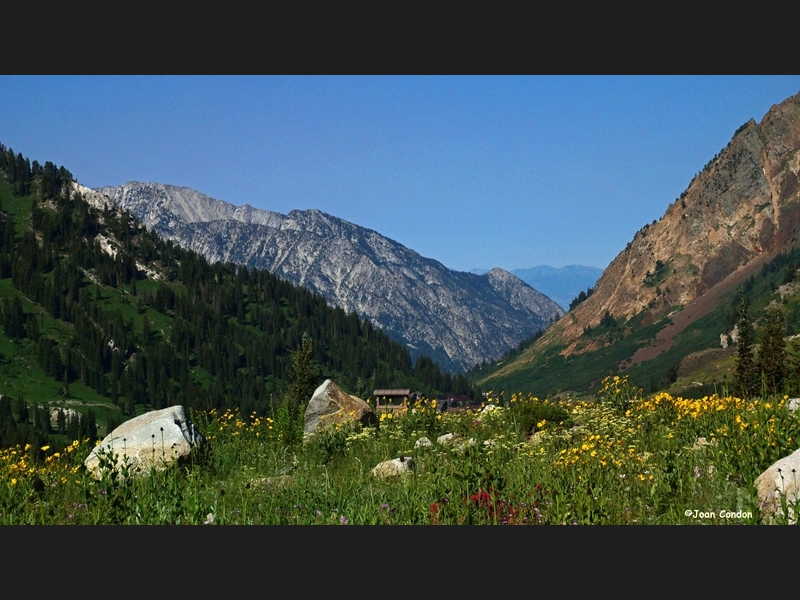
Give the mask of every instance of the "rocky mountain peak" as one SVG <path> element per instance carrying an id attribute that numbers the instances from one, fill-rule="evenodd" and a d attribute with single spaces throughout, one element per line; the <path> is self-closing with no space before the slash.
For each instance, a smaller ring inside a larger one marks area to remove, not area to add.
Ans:
<path id="1" fill-rule="evenodd" d="M 135 215 L 156 232 L 202 254 L 212 261 L 222 260 L 266 269 L 292 282 L 322 294 L 330 304 L 358 314 L 408 346 L 414 354 L 428 354 L 447 369 L 461 370 L 498 357 L 564 314 L 563 308 L 506 271 L 496 268 L 482 276 L 453 271 L 376 232 L 317 210 L 293 210 L 286 215 L 220 201 L 189 189 L 162 184 L 129 182 L 122 186 L 96 190 Z"/>

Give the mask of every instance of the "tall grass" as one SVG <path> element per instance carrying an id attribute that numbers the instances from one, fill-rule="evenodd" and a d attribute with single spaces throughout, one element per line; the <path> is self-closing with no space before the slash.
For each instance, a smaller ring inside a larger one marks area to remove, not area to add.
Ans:
<path id="1" fill-rule="evenodd" d="M 87 443 L 75 443 L 59 454 L 45 449 L 16 448 L 0 451 L 0 523 L 59 524 L 596 524 L 760 524 L 753 480 L 772 463 L 798 449 L 800 419 L 788 412 L 786 397 L 745 400 L 733 397 L 676 398 L 664 393 L 646 398 L 623 377 L 605 380 L 599 403 L 555 402 L 517 394 L 492 398 L 480 411 L 441 414 L 431 401 L 421 401 L 406 415 L 383 415 L 377 428 L 339 424 L 299 442 L 301 423 L 273 414 L 274 418 L 208 413 L 194 415 L 195 422 L 211 443 L 209 452 L 193 457 L 193 464 L 135 476 L 108 467 L 102 479 L 93 479 L 81 466 L 90 449 Z M 383 479 L 370 474 L 375 464 L 401 456 L 415 465 L 407 475 Z M 448 441 L 436 441 L 445 433 L 456 434 Z M 787 506 L 777 521 L 789 519 Z"/>

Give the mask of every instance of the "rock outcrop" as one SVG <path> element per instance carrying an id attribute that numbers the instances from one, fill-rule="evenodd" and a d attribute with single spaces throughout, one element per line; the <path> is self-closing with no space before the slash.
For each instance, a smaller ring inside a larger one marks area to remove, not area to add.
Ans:
<path id="1" fill-rule="evenodd" d="M 635 316 L 641 316 L 640 325 L 646 326 L 670 314 L 670 322 L 664 326 L 651 346 L 640 348 L 629 358 L 628 365 L 652 358 L 670 347 L 677 332 L 715 308 L 723 294 L 733 290 L 778 252 L 792 250 L 800 243 L 800 99 L 798 94 L 771 108 L 759 124 L 752 119 L 737 130 L 727 147 L 721 150 L 691 182 L 681 196 L 668 206 L 663 217 L 641 228 L 627 246 L 609 265 L 596 285 L 593 294 L 547 331 L 531 348 L 501 368 L 495 375 L 500 378 L 532 360 L 540 349 L 554 344 L 563 345 L 562 356 L 596 351 L 598 342 L 581 338 L 587 328 L 597 327 L 607 313 L 621 323 Z"/>
<path id="2" fill-rule="evenodd" d="M 152 467 L 161 470 L 175 463 L 189 461 L 194 448 L 205 446 L 207 442 L 204 436 L 195 428 L 183 406 L 177 405 L 160 410 L 152 411 L 126 421 L 107 435 L 99 445 L 94 448 L 85 461 L 85 467 L 98 478 L 104 466 L 121 468 L 127 465 L 130 473 L 148 473 Z"/>
<path id="3" fill-rule="evenodd" d="M 661 220 L 644 226 L 604 272 L 593 293 L 575 312 L 575 318 L 561 327 L 563 335 L 573 338 L 580 334 L 584 326 L 595 326 L 607 310 L 612 316 L 628 318 L 647 310 L 655 319 L 667 313 L 675 306 L 685 306 L 720 283 L 732 274 L 761 256 L 766 256 L 800 239 L 800 199 L 798 195 L 798 174 L 800 167 L 800 96 L 794 96 L 769 111 L 760 124 L 750 121 L 736 133 L 727 147 L 721 151 L 691 183 L 683 195 L 669 206 Z"/>
<path id="4" fill-rule="evenodd" d="M 304 432 L 307 436 L 339 423 L 358 422 L 364 425 L 373 425 L 377 423 L 377 418 L 372 409 L 368 404 L 359 398 L 348 394 L 332 381 L 328 379 L 316 389 L 307 406 L 304 418 Z"/>
<path id="5" fill-rule="evenodd" d="M 129 182 L 121 186 L 97 189 L 113 203 L 128 210 L 163 237 L 203 254 L 209 261 L 227 261 L 268 270 L 297 285 L 301 285 L 324 296 L 328 303 L 359 315 L 408 347 L 413 358 L 421 354 L 430 356 L 444 368 L 459 371 L 496 358 L 563 315 L 563 308 L 506 271 L 496 268 L 482 275 L 453 271 L 376 232 L 316 210 L 292 211 L 287 215 L 219 201 L 190 189 L 154 183 Z"/>

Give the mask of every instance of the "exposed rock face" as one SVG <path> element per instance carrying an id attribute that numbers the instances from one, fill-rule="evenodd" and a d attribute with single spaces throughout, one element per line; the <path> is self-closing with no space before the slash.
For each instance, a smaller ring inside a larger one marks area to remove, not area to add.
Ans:
<path id="1" fill-rule="evenodd" d="M 683 194 L 669 206 L 661 220 L 644 226 L 605 270 L 591 296 L 547 331 L 527 355 L 554 341 L 566 343 L 564 355 L 594 350 L 591 345 L 580 347 L 577 343 L 585 328 L 597 326 L 607 310 L 612 317 L 625 319 L 644 313 L 643 326 L 672 312 L 676 314 L 674 329 L 682 328 L 713 309 L 717 298 L 729 289 L 733 289 L 776 253 L 796 247 L 800 238 L 800 99 L 799 94 L 771 108 L 759 125 L 752 119 L 735 133 L 730 143 L 697 175 Z M 663 339 L 657 350 L 664 351 L 672 341 Z M 515 368 L 507 364 L 498 376 Z M 518 360 L 520 364 L 528 359 L 524 353 Z"/>
<path id="2" fill-rule="evenodd" d="M 219 201 L 189 189 L 160 184 L 130 182 L 122 186 L 97 189 L 116 204 L 133 212 L 148 228 L 154 228 L 158 234 L 202 254 L 211 261 L 228 261 L 269 270 L 291 282 L 322 294 L 330 304 L 358 314 L 409 347 L 413 357 L 421 353 L 436 359 L 443 368 L 461 370 L 485 360 L 494 359 L 564 314 L 563 308 L 503 269 L 494 269 L 483 275 L 453 271 L 371 230 L 315 210 L 292 211 L 287 215 Z"/>
<path id="3" fill-rule="evenodd" d="M 348 394 L 332 381 L 328 379 L 316 389 L 306 409 L 304 420 L 304 434 L 313 434 L 320 430 L 340 422 L 355 421 L 367 425 L 377 423 L 377 418 L 369 405 L 359 398 Z"/>
<path id="4" fill-rule="evenodd" d="M 123 466 L 123 458 L 127 457 L 130 469 L 134 472 L 148 473 L 153 465 L 158 471 L 175 463 L 188 460 L 193 448 L 206 445 L 206 438 L 196 430 L 183 406 L 177 405 L 160 410 L 148 412 L 123 423 L 103 439 L 102 443 L 94 448 L 85 461 L 85 467 L 97 477 L 101 466 L 101 454 L 115 455 L 118 468 Z"/>

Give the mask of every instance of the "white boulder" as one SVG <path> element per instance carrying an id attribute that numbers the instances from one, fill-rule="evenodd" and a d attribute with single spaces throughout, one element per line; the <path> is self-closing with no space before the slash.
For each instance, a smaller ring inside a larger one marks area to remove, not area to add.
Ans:
<path id="1" fill-rule="evenodd" d="M 772 465 L 755 480 L 755 486 L 757 490 L 759 508 L 765 521 L 770 522 L 775 520 L 776 516 L 782 512 L 782 497 L 786 500 L 788 511 L 788 519 L 790 523 L 796 523 L 796 514 L 792 507 L 800 501 L 800 448 L 792 454 L 779 460 Z"/>
<path id="2" fill-rule="evenodd" d="M 94 448 L 84 462 L 87 469 L 96 477 L 100 477 L 102 468 L 106 466 L 120 469 L 127 464 L 130 472 L 148 473 L 152 467 L 161 470 L 175 463 L 188 461 L 193 448 L 203 446 L 207 443 L 205 437 L 194 427 L 184 407 L 179 405 L 147 413 L 126 421 L 107 435 L 99 445 Z"/>

